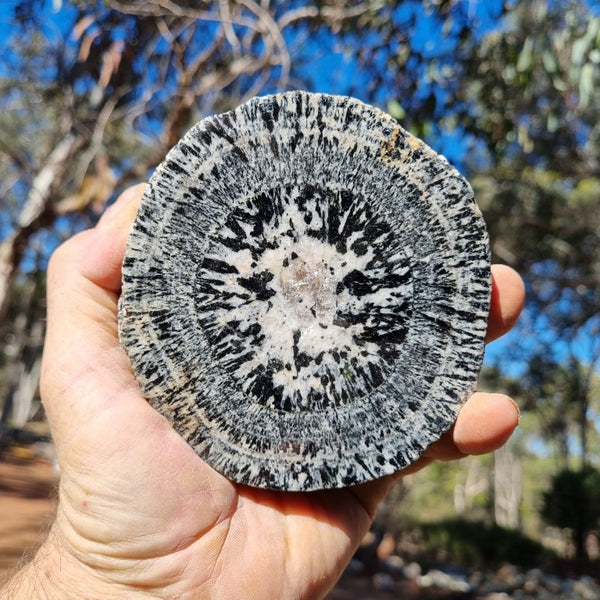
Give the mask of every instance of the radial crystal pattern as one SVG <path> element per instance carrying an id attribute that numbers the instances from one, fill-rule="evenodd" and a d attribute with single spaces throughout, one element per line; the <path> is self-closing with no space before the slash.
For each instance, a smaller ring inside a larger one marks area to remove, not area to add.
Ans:
<path id="1" fill-rule="evenodd" d="M 490 293 L 489 251 L 485 227 L 468 183 L 442 158 L 380 111 L 351 98 L 293 92 L 253 99 L 232 112 L 201 120 L 172 150 L 150 181 L 133 228 L 123 265 L 123 285 L 119 311 L 119 334 L 144 395 L 206 462 L 234 481 L 260 487 L 297 491 L 353 485 L 395 472 L 412 463 L 452 425 L 464 401 L 473 392 L 482 360 Z"/>

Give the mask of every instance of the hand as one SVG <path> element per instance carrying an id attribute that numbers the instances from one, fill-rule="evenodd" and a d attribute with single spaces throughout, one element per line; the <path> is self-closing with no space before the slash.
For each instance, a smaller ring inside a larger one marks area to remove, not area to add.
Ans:
<path id="1" fill-rule="evenodd" d="M 34 559 L 6 589 L 18 598 L 211 598 L 321 598 L 332 587 L 367 531 L 379 503 L 399 475 L 347 489 L 308 493 L 285 493 L 254 489 L 232 483 L 207 466 L 141 396 L 128 360 L 117 339 L 117 304 L 120 287 L 120 269 L 127 237 L 144 189 L 141 185 L 127 191 L 92 230 L 79 234 L 59 248 L 52 258 L 48 274 L 48 330 L 43 363 L 42 395 L 57 449 L 61 472 L 58 512 L 48 538 Z M 518 409 L 506 396 L 477 393 L 465 404 L 453 429 L 411 468 L 411 472 L 436 459 L 448 459 L 495 450 L 506 441 L 518 423 Z M 521 279 L 507 267 L 495 267 L 488 340 L 494 339 L 509 329 L 516 321 L 524 300 Z"/>

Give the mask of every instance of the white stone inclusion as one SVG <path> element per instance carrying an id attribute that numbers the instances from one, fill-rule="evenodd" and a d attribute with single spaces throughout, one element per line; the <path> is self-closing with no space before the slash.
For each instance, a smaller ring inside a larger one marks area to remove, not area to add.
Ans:
<path id="1" fill-rule="evenodd" d="M 213 281 L 214 293 L 198 299 L 197 304 L 203 315 L 203 321 L 209 329 L 214 324 L 242 344 L 237 353 L 231 349 L 222 359 L 224 368 L 237 380 L 244 391 L 266 405 L 287 410 L 296 409 L 317 410 L 358 398 L 379 385 L 379 379 L 390 366 L 382 356 L 380 343 L 372 334 L 373 330 L 386 331 L 381 318 L 402 324 L 412 292 L 412 284 L 397 285 L 397 277 L 386 287 L 386 279 L 391 275 L 406 277 L 409 269 L 404 254 L 386 256 L 386 268 L 378 264 L 377 255 L 383 251 L 389 232 L 381 232 L 361 254 L 351 249 L 361 238 L 364 232 L 354 232 L 345 239 L 346 252 L 342 253 L 333 245 L 310 236 L 309 231 L 325 231 L 327 227 L 327 197 L 316 197 L 307 202 L 302 211 L 296 201 L 297 189 L 283 203 L 283 215 L 273 213 L 264 233 L 267 249 L 254 258 L 248 248 L 233 251 L 221 244 L 212 247 L 206 256 L 210 259 L 227 262 L 236 272 L 222 273 L 200 269 L 199 278 Z M 240 277 L 245 278 L 267 273 L 269 299 L 248 298 L 248 291 L 239 282 Z M 357 295 L 343 285 L 344 278 L 354 272 L 364 273 L 374 283 L 366 293 Z M 257 374 L 271 379 L 274 395 L 258 393 L 255 380 Z M 210 309 L 225 289 L 234 299 L 226 306 Z M 211 237 L 228 241 L 232 232 L 221 226 Z M 245 226 L 245 239 L 252 244 L 251 227 Z M 348 212 L 340 220 L 337 238 L 344 227 Z M 358 322 L 348 319 L 347 315 L 367 315 Z M 229 328 L 230 322 L 242 322 L 244 327 Z M 254 336 L 248 335 L 258 324 L 261 333 Z M 242 362 L 236 362 L 240 355 L 248 357 Z"/>

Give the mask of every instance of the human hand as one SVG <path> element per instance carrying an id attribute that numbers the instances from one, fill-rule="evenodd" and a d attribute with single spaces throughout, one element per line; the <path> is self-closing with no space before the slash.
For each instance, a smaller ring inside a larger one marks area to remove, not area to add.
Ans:
<path id="1" fill-rule="evenodd" d="M 427 451 L 417 464 L 400 474 L 350 488 L 310 493 L 288 493 L 249 488 L 232 483 L 205 464 L 141 395 L 125 353 L 117 339 L 117 305 L 120 287 L 120 270 L 127 239 L 144 188 L 140 185 L 127 191 L 92 230 L 80 234 L 63 245 L 52 258 L 48 274 L 48 330 L 43 362 L 42 395 L 53 434 L 61 470 L 58 511 L 48 538 L 30 564 L 0 594 L 0 598 L 195 598 L 321 598 L 332 587 L 367 531 L 379 503 L 397 478 L 436 459 L 452 459 L 494 450 L 506 441 L 518 423 L 518 409 L 506 396 L 477 393 L 465 404 L 452 431 Z M 508 267 L 494 268 L 494 281 L 488 340 L 498 337 L 515 323 L 523 303 L 522 280 Z"/>

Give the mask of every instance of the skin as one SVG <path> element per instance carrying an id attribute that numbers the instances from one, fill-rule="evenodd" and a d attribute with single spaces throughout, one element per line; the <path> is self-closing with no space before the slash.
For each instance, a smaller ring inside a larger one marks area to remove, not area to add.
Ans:
<path id="1" fill-rule="evenodd" d="M 56 446 L 61 472 L 57 515 L 47 539 L 32 560 L 0 592 L 0 599 L 73 598 L 170 598 L 185 599 L 216 598 L 274 599 L 321 598 L 333 587 L 370 525 L 378 504 L 398 478 L 435 460 L 451 460 L 492 451 L 505 443 L 519 422 L 518 408 L 510 398 L 497 394 L 475 393 L 464 406 L 452 431 L 428 450 L 421 460 L 403 473 L 351 488 L 313 493 L 285 493 L 254 489 L 232 483 L 207 466 L 141 396 L 127 358 L 117 339 L 117 305 L 120 287 L 120 269 L 128 234 L 143 192 L 143 185 L 129 189 L 104 215 L 96 228 L 79 234 L 61 246 L 52 257 L 48 273 L 48 327 L 42 374 L 42 395 Z M 506 266 L 493 268 L 493 292 L 487 341 L 500 337 L 516 322 L 525 297 L 520 277 Z"/>

